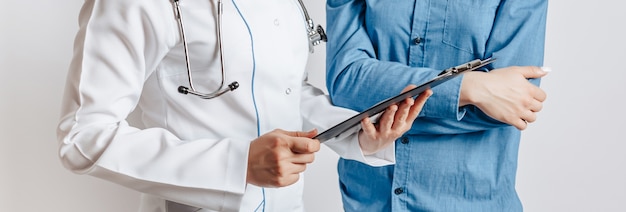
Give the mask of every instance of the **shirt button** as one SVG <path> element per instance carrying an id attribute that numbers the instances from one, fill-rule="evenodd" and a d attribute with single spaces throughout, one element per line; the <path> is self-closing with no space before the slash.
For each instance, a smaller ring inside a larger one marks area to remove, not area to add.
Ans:
<path id="1" fill-rule="evenodd" d="M 289 88 L 287 88 L 285 91 L 286 94 L 288 95 L 293 91 Z"/>
<path id="2" fill-rule="evenodd" d="M 421 43 L 422 39 L 419 37 L 417 37 L 413 39 L 413 44 L 417 44 L 416 45 Z"/>
<path id="3" fill-rule="evenodd" d="M 398 195 L 403 193 L 404 192 L 402 188 L 396 188 L 394 191 L 395 194 Z"/>
<path id="4" fill-rule="evenodd" d="M 274 25 L 277 26 L 279 26 L 279 20 L 277 19 L 274 20 Z"/>
<path id="5" fill-rule="evenodd" d="M 404 144 L 408 144 L 409 143 L 409 139 L 407 137 L 403 137 L 401 140 L 401 143 Z"/>

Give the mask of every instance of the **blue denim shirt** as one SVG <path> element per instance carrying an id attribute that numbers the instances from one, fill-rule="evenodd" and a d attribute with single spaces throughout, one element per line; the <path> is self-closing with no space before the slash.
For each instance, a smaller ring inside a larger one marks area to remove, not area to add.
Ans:
<path id="1" fill-rule="evenodd" d="M 543 58 L 547 0 L 397 0 L 393 1 L 363 0 L 327 0 L 327 85 L 333 104 L 357 110 L 363 110 L 382 100 L 399 93 L 406 85 L 422 83 L 435 76 L 442 70 L 478 58 L 494 57 L 498 59 L 488 69 L 510 66 L 542 65 Z M 474 106 L 459 107 L 459 94 L 462 76 L 437 86 L 410 131 L 396 142 L 396 165 L 376 168 L 355 161 L 340 159 L 338 169 L 344 209 L 349 211 L 522 211 L 522 206 L 515 189 L 515 181 L 520 131 L 513 127 L 492 119 Z M 540 80 L 531 80 L 538 86 Z"/>

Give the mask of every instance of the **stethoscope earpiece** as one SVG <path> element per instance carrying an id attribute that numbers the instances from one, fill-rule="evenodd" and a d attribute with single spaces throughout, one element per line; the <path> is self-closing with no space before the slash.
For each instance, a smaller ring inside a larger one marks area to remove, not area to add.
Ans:
<path id="1" fill-rule="evenodd" d="M 178 88 L 178 92 L 182 94 L 187 94 L 189 93 L 189 89 L 187 87 L 183 86 L 179 86 Z"/>
<path id="2" fill-rule="evenodd" d="M 202 93 L 192 90 L 187 87 L 183 86 L 179 86 L 178 88 L 178 92 L 182 94 L 192 94 L 198 96 L 203 99 L 211 99 L 220 96 L 225 93 L 236 89 L 239 87 L 239 83 L 236 81 L 234 81 L 225 88 L 221 88 L 211 93 Z"/>
<path id="3" fill-rule="evenodd" d="M 230 84 L 228 86 L 230 90 L 231 91 L 237 89 L 239 87 L 239 83 L 236 81 L 235 81 Z"/>

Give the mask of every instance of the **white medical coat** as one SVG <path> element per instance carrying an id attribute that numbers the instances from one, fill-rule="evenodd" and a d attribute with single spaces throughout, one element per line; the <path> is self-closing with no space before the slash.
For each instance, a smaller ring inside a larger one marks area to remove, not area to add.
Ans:
<path id="1" fill-rule="evenodd" d="M 144 193 L 141 211 L 165 211 L 165 199 L 201 208 L 205 211 L 253 211 L 265 198 L 265 211 L 302 211 L 302 180 L 290 186 L 263 190 L 246 182 L 249 143 L 258 136 L 277 128 L 294 131 L 316 129 L 321 131 L 355 114 L 354 111 L 331 106 L 327 97 L 319 90 L 306 83 L 305 66 L 309 52 L 303 14 L 296 0 L 246 0 L 224 1 L 223 36 L 226 82 L 239 81 L 240 88 L 215 99 L 207 100 L 177 92 L 177 86 L 188 84 L 181 38 L 171 0 L 86 0 L 79 16 L 79 30 L 75 42 L 75 50 L 68 76 L 61 119 L 58 130 L 61 160 L 65 167 L 77 173 L 95 176 Z M 180 0 L 188 43 L 195 86 L 199 91 L 210 92 L 216 88 L 221 78 L 216 35 L 216 2 L 207 0 Z M 393 146 L 371 156 L 362 156 L 355 133 L 342 140 L 337 139 L 326 143 L 342 157 L 358 160 L 373 165 L 386 165 L 394 162 Z M 137 107 L 141 108 L 144 128 L 130 126 L 126 118 Z"/>

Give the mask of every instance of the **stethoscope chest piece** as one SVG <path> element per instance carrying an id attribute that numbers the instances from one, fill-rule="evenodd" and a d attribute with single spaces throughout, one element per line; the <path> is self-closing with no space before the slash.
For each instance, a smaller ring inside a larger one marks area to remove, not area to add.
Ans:
<path id="1" fill-rule="evenodd" d="M 302 0 L 298 0 L 299 3 L 305 17 L 309 41 L 309 49 L 312 54 L 314 51 L 314 46 L 318 45 L 322 42 L 327 42 L 327 36 L 325 32 L 325 31 L 321 25 L 317 25 L 317 27 L 315 27 L 315 25 L 311 17 L 310 17 Z"/>

